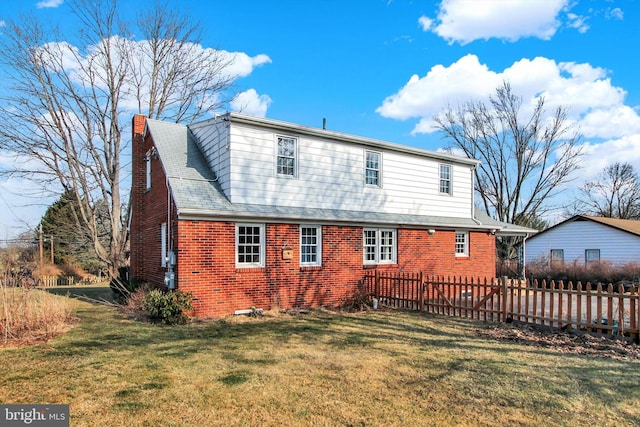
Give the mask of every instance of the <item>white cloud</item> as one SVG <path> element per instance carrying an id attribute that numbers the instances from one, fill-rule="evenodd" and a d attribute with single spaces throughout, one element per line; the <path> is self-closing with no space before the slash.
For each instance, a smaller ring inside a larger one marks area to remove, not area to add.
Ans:
<path id="1" fill-rule="evenodd" d="M 36 5 L 37 8 L 56 8 L 63 4 L 65 0 L 45 0 L 38 2 Z"/>
<path id="2" fill-rule="evenodd" d="M 457 42 L 463 45 L 479 39 L 498 38 L 513 42 L 521 38 L 532 37 L 548 40 L 554 35 L 561 24 L 558 15 L 564 10 L 568 10 L 569 0 L 529 0 L 507 1 L 483 0 L 442 0 L 437 18 L 432 22 L 427 16 L 419 19 L 425 31 L 430 30 L 451 43 Z M 427 28 L 422 22 L 430 24 Z"/>
<path id="3" fill-rule="evenodd" d="M 243 113 L 260 117 L 265 117 L 268 108 L 272 101 L 268 95 L 260 95 L 253 89 L 249 89 L 249 90 L 242 92 L 232 101 L 231 106 L 232 110 Z"/>
<path id="4" fill-rule="evenodd" d="M 250 74 L 256 68 L 264 64 L 271 63 L 269 56 L 262 54 L 252 57 L 243 52 L 234 52 L 220 51 L 223 55 L 228 57 L 231 63 L 226 69 L 225 71 L 234 76 L 239 77 L 244 77 Z"/>
<path id="5" fill-rule="evenodd" d="M 622 20 L 624 19 L 624 15 L 623 11 L 619 8 L 613 8 L 615 9 L 608 10 L 606 16 L 610 19 L 615 19 Z"/>
<path id="6" fill-rule="evenodd" d="M 626 105 L 618 105 L 608 109 L 600 109 L 589 111 L 580 122 L 581 133 L 586 137 L 613 138 L 623 135 L 631 135 L 640 136 L 640 116 L 637 111 Z"/>
<path id="7" fill-rule="evenodd" d="M 469 98 L 487 97 L 488 93 L 487 87 L 494 88 L 500 84 L 501 77 L 489 70 L 487 66 L 479 63 L 478 57 L 474 55 L 467 55 L 448 67 L 436 65 L 422 79 L 417 75 L 412 76 L 404 87 L 394 94 L 386 98 L 383 103 L 376 111 L 383 116 L 403 120 L 414 117 L 430 118 L 448 104 L 466 101 Z"/>
<path id="8" fill-rule="evenodd" d="M 640 117 L 637 111 L 623 104 L 627 93 L 621 88 L 613 86 L 606 70 L 585 63 L 559 62 L 547 58 L 521 59 L 502 71 L 493 71 L 485 64 L 480 63 L 478 57 L 470 53 L 449 66 L 437 65 L 432 67 L 423 78 L 414 74 L 398 92 L 387 97 L 376 111 L 385 117 L 403 120 L 414 118 L 420 119 L 412 133 L 434 133 L 432 118 L 448 105 L 455 107 L 470 100 L 486 100 L 504 80 L 512 84 L 513 92 L 523 98 L 523 115 L 536 104 L 538 96 L 544 96 L 547 110 L 552 111 L 559 106 L 569 107 L 569 119 L 584 127 L 585 136 L 597 138 L 618 138 L 638 132 Z"/>
<path id="9" fill-rule="evenodd" d="M 6 26 L 6 22 L 4 20 L 0 20 L 0 28 L 4 27 Z"/>
<path id="10" fill-rule="evenodd" d="M 632 165 L 635 172 L 640 173 L 640 132 L 617 139 L 611 139 L 599 142 L 588 141 L 583 144 L 583 151 L 584 155 L 581 160 L 580 168 L 577 172 L 575 181 L 571 183 L 572 187 L 578 187 L 584 183 L 597 177 L 598 174 L 602 172 L 604 168 L 617 162 L 622 163 L 628 163 Z"/>
<path id="11" fill-rule="evenodd" d="M 433 22 L 433 20 L 425 16 L 421 16 L 418 21 L 424 31 L 428 31 L 431 29 Z"/>
<path id="12" fill-rule="evenodd" d="M 588 24 L 586 24 L 587 17 L 577 15 L 572 13 L 568 13 L 567 16 L 568 20 L 567 25 L 568 27 L 577 29 L 579 33 L 583 34 L 587 32 L 590 27 Z"/>

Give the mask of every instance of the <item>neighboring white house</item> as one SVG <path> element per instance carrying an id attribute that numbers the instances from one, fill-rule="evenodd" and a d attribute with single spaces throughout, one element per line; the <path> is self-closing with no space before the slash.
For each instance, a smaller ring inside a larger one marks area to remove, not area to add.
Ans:
<path id="1" fill-rule="evenodd" d="M 634 220 L 628 220 L 582 215 L 577 215 L 528 238 L 526 246 L 526 264 L 538 261 L 544 261 L 550 264 L 566 262 L 576 262 L 584 264 L 606 261 L 618 264 L 634 262 L 640 263 L 640 221 Z"/>

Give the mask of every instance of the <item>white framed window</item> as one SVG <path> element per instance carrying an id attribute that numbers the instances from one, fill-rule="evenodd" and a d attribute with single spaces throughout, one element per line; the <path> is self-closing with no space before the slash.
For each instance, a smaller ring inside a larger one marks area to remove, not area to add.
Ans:
<path id="1" fill-rule="evenodd" d="M 562 249 L 551 249 L 550 252 L 550 266 L 552 267 L 561 266 L 564 262 L 564 250 Z"/>
<path id="2" fill-rule="evenodd" d="M 160 234 L 161 246 L 161 267 L 166 267 L 167 265 L 167 241 L 168 243 L 167 236 L 167 223 L 162 223 L 161 226 Z"/>
<path id="3" fill-rule="evenodd" d="M 452 193 L 451 165 L 447 164 L 439 164 L 439 192 L 442 194 L 447 194 L 451 195 Z"/>
<path id="4" fill-rule="evenodd" d="M 366 228 L 363 231 L 363 260 L 364 264 L 392 264 L 396 263 L 397 255 L 397 248 L 396 229 Z"/>
<path id="5" fill-rule="evenodd" d="M 282 176 L 289 176 L 293 177 L 297 176 L 297 138 L 282 136 L 277 136 L 277 150 L 276 163 L 277 175 Z"/>
<path id="6" fill-rule="evenodd" d="M 598 264 L 600 261 L 600 250 L 598 249 L 586 249 L 585 252 L 585 260 L 586 264 L 592 264 L 590 263 Z"/>
<path id="7" fill-rule="evenodd" d="M 367 150 L 365 153 L 365 184 L 370 186 L 374 186 L 381 187 L 382 158 L 381 153 Z"/>
<path id="8" fill-rule="evenodd" d="M 265 224 L 236 224 L 236 266 L 240 268 L 247 267 L 264 267 L 265 263 Z"/>
<path id="9" fill-rule="evenodd" d="M 322 227 L 314 225 L 300 225 L 300 266 L 320 266 L 322 262 Z"/>
<path id="10" fill-rule="evenodd" d="M 146 183 L 145 187 L 147 190 L 151 188 L 152 184 L 151 175 L 151 157 L 152 157 L 150 153 L 146 153 L 148 154 L 145 156 L 146 170 Z"/>
<path id="11" fill-rule="evenodd" d="M 457 231 L 455 234 L 455 255 L 459 257 L 465 257 L 469 255 L 469 236 L 468 232 L 464 231 Z"/>

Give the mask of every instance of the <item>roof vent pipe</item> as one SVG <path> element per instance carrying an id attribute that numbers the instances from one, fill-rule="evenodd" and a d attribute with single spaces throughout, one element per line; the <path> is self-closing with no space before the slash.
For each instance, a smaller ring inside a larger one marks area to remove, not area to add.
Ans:
<path id="1" fill-rule="evenodd" d="M 326 118 L 323 118 L 323 122 L 322 129 L 325 130 L 326 130 Z"/>

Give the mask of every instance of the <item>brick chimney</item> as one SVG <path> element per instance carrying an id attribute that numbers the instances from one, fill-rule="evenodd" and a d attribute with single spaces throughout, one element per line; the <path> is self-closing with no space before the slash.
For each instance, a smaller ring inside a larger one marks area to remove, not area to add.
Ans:
<path id="1" fill-rule="evenodd" d="M 143 115 L 138 114 L 133 116 L 132 121 L 132 184 L 130 200 L 131 217 L 130 220 L 130 279 L 140 278 L 144 273 L 144 241 L 143 224 L 145 204 L 144 199 L 146 180 L 146 164 L 145 160 L 146 150 L 144 138 L 144 133 L 147 117 Z"/>

